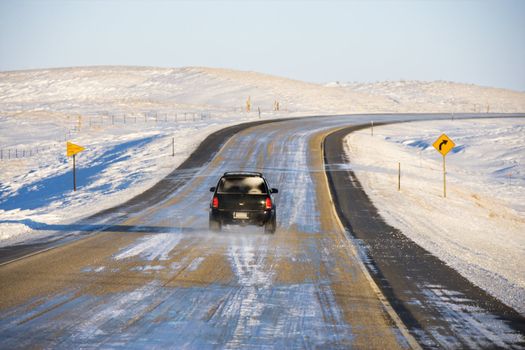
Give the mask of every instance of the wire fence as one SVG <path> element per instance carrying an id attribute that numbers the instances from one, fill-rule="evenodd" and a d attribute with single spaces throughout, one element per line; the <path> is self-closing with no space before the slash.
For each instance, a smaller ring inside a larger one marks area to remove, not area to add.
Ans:
<path id="1" fill-rule="evenodd" d="M 0 161 L 22 159 L 36 156 L 49 151 L 58 149 L 62 144 L 56 143 L 57 144 L 43 146 L 29 147 L 22 147 L 0 148 Z"/>
<path id="2" fill-rule="evenodd" d="M 207 112 L 192 112 L 170 113 L 148 112 L 143 113 L 123 114 L 111 114 L 107 113 L 103 114 L 83 116 L 77 116 L 77 122 L 79 128 L 87 126 L 91 127 L 98 126 L 105 126 L 123 124 L 137 124 L 141 123 L 146 124 L 193 122 L 207 120 L 211 118 L 211 114 Z"/>
<path id="3" fill-rule="evenodd" d="M 0 161 L 17 160 L 29 158 L 55 151 L 64 147 L 63 143 L 82 132 L 87 130 L 104 127 L 109 127 L 117 125 L 139 124 L 157 126 L 179 123 L 191 123 L 211 119 L 211 113 L 207 112 L 191 112 L 169 113 L 149 112 L 125 114 L 127 113 L 114 114 L 101 112 L 94 115 L 69 116 L 65 130 L 62 138 L 46 145 L 30 146 L 0 147 Z"/>

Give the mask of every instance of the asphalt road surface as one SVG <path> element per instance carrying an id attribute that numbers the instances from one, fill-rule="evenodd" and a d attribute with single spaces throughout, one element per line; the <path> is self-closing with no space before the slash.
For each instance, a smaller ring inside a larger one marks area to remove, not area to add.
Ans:
<path id="1" fill-rule="evenodd" d="M 3 261 L 18 259 L 0 266 L 0 348 L 36 347 L 69 348 L 89 347 L 130 348 L 261 348 L 418 348 L 418 343 L 425 347 L 523 347 L 522 319 L 476 303 L 454 290 L 428 284 L 404 289 L 404 298 L 397 297 L 370 255 L 367 268 L 363 263 L 363 244 L 355 240 L 348 221 L 341 223 L 331 196 L 325 166 L 324 140 L 327 135 L 343 126 L 362 122 L 365 116 L 316 118 L 265 124 L 245 129 L 239 127 L 207 140 L 191 159 L 151 190 L 123 205 L 72 226 L 50 227 L 61 240 L 53 242 L 1 251 Z M 224 171 L 249 170 L 264 172 L 271 186 L 281 190 L 275 197 L 278 213 L 278 229 L 274 235 L 264 234 L 261 227 L 228 227 L 221 233 L 208 232 L 209 189 Z M 413 299 L 405 298 L 410 288 L 429 290 Z M 394 116 L 398 120 L 427 118 L 439 116 Z M 374 121 L 391 120 L 393 116 L 374 116 Z M 399 278 L 412 278 L 402 269 L 398 269 Z M 28 253 L 51 247 L 48 251 L 23 257 Z M 332 162 L 327 167 L 336 172 L 339 164 Z M 223 144 L 217 153 L 214 146 Z M 240 130 L 232 139 L 227 137 Z"/>

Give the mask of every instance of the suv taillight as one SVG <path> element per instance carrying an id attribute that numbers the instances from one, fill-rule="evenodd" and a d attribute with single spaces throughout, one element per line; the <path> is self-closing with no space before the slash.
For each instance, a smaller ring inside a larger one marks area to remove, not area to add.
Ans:
<path id="1" fill-rule="evenodd" d="M 272 207 L 272 202 L 270 197 L 268 197 L 266 198 L 265 209 L 271 209 Z"/>
<path id="2" fill-rule="evenodd" d="M 218 208 L 219 206 L 219 202 L 218 197 L 214 197 L 212 203 L 212 208 Z"/>

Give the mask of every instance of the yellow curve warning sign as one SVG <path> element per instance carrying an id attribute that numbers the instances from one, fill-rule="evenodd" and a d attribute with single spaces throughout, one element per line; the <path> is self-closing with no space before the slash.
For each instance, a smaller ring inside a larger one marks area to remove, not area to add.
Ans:
<path id="1" fill-rule="evenodd" d="M 67 157 L 69 157 L 73 156 L 82 151 L 86 149 L 85 148 L 81 146 L 71 143 L 72 142 L 67 142 Z"/>
<path id="2" fill-rule="evenodd" d="M 445 134 L 442 134 L 433 144 L 434 148 L 444 156 L 449 152 L 455 147 L 455 143 Z"/>

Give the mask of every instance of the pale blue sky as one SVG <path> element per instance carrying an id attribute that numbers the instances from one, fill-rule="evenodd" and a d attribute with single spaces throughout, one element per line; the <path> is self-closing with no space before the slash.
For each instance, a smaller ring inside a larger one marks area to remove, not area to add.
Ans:
<path id="1" fill-rule="evenodd" d="M 433 1 L 228 1 L 52 1 L 0 0 L 0 71 L 25 69 L 91 65 L 133 65 L 171 67 L 204 66 L 251 70 L 313 82 L 346 81 L 371 81 L 409 79 L 426 80 L 445 80 L 508 88 L 525 91 L 525 0 Z"/>

